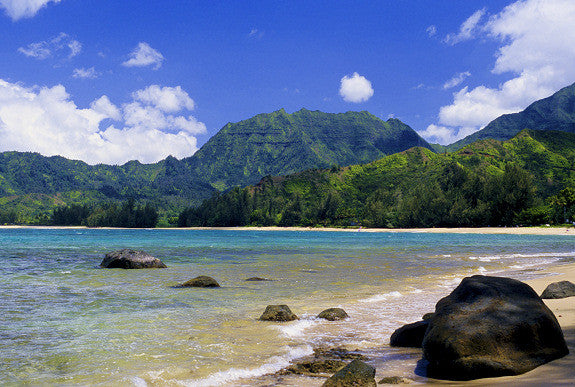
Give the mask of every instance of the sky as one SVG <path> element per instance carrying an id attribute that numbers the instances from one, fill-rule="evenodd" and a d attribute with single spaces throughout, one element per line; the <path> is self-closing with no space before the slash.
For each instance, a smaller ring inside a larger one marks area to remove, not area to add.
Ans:
<path id="1" fill-rule="evenodd" d="M 333 113 L 366 110 L 382 119 L 399 118 L 430 142 L 449 144 L 484 127 L 499 115 L 523 110 L 529 104 L 575 82 L 575 0 L 485 0 L 463 1 L 395 0 L 369 1 L 292 1 L 99 0 L 0 0 L 0 151 L 31 151 L 94 163 L 121 164 L 134 159 L 150 164 L 171 155 L 180 158 L 190 156 L 228 122 L 236 122 L 284 108 L 289 114 L 303 108 Z"/>

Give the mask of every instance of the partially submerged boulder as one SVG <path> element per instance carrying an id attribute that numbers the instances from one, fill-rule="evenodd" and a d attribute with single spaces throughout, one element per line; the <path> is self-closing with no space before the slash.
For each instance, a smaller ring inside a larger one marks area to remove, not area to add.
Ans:
<path id="1" fill-rule="evenodd" d="M 328 348 L 319 347 L 314 349 L 314 354 L 310 356 L 306 356 L 299 359 L 291 365 L 283 369 L 276 374 L 280 375 L 297 374 L 317 377 L 321 376 L 328 377 L 344 367 L 349 362 L 354 359 L 365 360 L 369 360 L 366 356 L 361 354 L 356 351 L 350 351 L 342 347 Z"/>
<path id="2" fill-rule="evenodd" d="M 570 297 L 575 296 L 575 285 L 569 281 L 561 281 L 559 282 L 555 282 L 550 284 L 543 292 L 541 296 L 542 299 L 558 299 Z"/>
<path id="3" fill-rule="evenodd" d="M 413 380 L 411 379 L 399 376 L 393 376 L 389 377 L 385 377 L 381 379 L 378 383 L 379 384 L 409 384 L 413 383 Z"/>
<path id="4" fill-rule="evenodd" d="M 349 316 L 345 311 L 344 309 L 340 308 L 329 308 L 319 313 L 317 317 L 325 319 L 329 321 L 335 321 L 344 319 L 349 317 Z"/>
<path id="5" fill-rule="evenodd" d="M 424 337 L 427 329 L 429 325 L 429 319 L 427 320 L 421 321 L 405 325 L 396 330 L 392 335 L 390 339 L 390 346 L 395 347 L 410 347 L 421 348 Z"/>
<path id="6" fill-rule="evenodd" d="M 375 379 L 375 368 L 361 361 L 356 359 L 330 377 L 323 385 L 325 387 L 345 387 L 349 386 L 358 387 L 376 387 L 377 385 Z"/>
<path id="7" fill-rule="evenodd" d="M 423 343 L 424 357 L 429 361 L 427 376 L 434 378 L 456 380 L 463 380 L 521 374 L 543 364 L 566 355 L 568 351 L 561 329 L 555 317 L 531 287 L 519 281 L 507 278 L 484 276 L 466 277 L 452 293 L 437 303 L 435 313 L 429 324 Z"/>
<path id="8" fill-rule="evenodd" d="M 244 281 L 255 282 L 270 281 L 272 280 L 260 277 L 252 277 L 248 278 Z"/>
<path id="9" fill-rule="evenodd" d="M 160 260 L 143 251 L 128 249 L 117 250 L 106 254 L 100 266 L 104 268 L 140 269 L 147 268 L 166 268 L 167 266 Z"/>
<path id="10" fill-rule="evenodd" d="M 179 287 L 190 287 L 211 288 L 215 288 L 220 287 L 220 286 L 217 281 L 213 278 L 208 276 L 198 276 L 178 286 Z"/>
<path id="11" fill-rule="evenodd" d="M 298 316 L 293 313 L 287 305 L 268 305 L 263 313 L 259 319 L 263 321 L 271 321 L 284 322 L 291 321 L 299 319 Z"/>

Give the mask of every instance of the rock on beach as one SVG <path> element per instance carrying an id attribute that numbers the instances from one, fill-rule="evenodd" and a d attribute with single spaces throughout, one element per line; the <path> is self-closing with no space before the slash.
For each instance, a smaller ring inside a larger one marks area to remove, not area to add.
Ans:
<path id="1" fill-rule="evenodd" d="M 178 287 L 189 287 L 210 288 L 215 288 L 220 287 L 219 283 L 213 278 L 208 276 L 198 276 L 182 284 L 177 286 Z"/>
<path id="2" fill-rule="evenodd" d="M 429 325 L 423 341 L 424 358 L 428 359 L 427 375 L 433 378 L 453 380 L 464 380 L 522 374 L 548 362 L 565 356 L 568 352 L 561 328 L 553 314 L 533 289 L 526 284 L 509 278 L 482 276 L 466 277 L 452 293 L 438 302 L 434 316 L 429 321 Z"/>
<path id="3" fill-rule="evenodd" d="M 559 299 L 564 298 L 571 297 L 575 296 L 575 284 L 569 281 L 562 281 L 556 282 L 550 284 L 543 292 L 541 296 L 542 299 Z"/>
<path id="4" fill-rule="evenodd" d="M 329 308 L 319 313 L 317 317 L 320 318 L 325 319 L 329 321 L 335 321 L 344 319 L 349 317 L 349 316 L 345 311 L 344 309 L 340 308 Z"/>
<path id="5" fill-rule="evenodd" d="M 258 318 L 263 321 L 271 321 L 284 322 L 291 321 L 299 319 L 298 316 L 293 313 L 287 305 L 268 305 L 265 310 L 263 314 Z"/>
<path id="6" fill-rule="evenodd" d="M 395 331 L 390 338 L 390 346 L 395 347 L 408 347 L 421 348 L 426 331 L 429 325 L 429 318 L 428 320 L 422 321 L 417 322 L 405 325 Z"/>
<path id="7" fill-rule="evenodd" d="M 104 268 L 140 269 L 149 268 L 166 268 L 167 266 L 160 260 L 143 251 L 128 249 L 117 250 L 106 254 L 100 266 Z"/>
<path id="8" fill-rule="evenodd" d="M 356 359 L 330 377 L 323 385 L 323 387 L 376 387 L 375 374 L 376 372 L 375 368 L 367 364 L 360 360 Z"/>

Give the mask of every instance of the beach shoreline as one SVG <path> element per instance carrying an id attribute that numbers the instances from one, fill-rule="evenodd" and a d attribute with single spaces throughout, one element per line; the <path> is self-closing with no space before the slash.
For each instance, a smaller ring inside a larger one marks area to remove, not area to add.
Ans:
<path id="1" fill-rule="evenodd" d="M 378 233 L 428 233 L 439 234 L 443 233 L 448 234 L 487 234 L 518 235 L 571 235 L 575 236 L 575 227 L 480 227 L 474 228 L 468 227 L 446 228 L 399 228 L 395 229 L 381 228 L 346 228 L 324 227 L 279 227 L 275 226 L 261 227 L 243 226 L 245 227 L 193 227 L 151 228 L 148 230 L 170 230 L 174 231 L 183 230 L 244 231 L 271 231 L 275 232 L 279 231 L 314 232 L 355 232 Z M 95 228 L 83 226 L 46 226 L 0 225 L 0 230 L 19 229 L 85 229 L 124 230 L 129 228 L 119 228 L 99 227 Z"/>

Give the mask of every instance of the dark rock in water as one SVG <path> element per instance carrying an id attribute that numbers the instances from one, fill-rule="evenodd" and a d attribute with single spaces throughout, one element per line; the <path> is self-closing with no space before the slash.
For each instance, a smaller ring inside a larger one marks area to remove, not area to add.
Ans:
<path id="1" fill-rule="evenodd" d="M 291 321 L 299 319 L 290 309 L 287 305 L 267 305 L 266 309 L 262 315 L 261 314 L 260 320 L 267 321 L 275 321 L 282 322 Z"/>
<path id="2" fill-rule="evenodd" d="M 359 360 L 353 360 L 353 361 L 330 377 L 323 385 L 325 387 L 345 387 L 349 386 L 358 387 L 376 387 L 377 385 L 375 379 L 375 368 Z"/>
<path id="3" fill-rule="evenodd" d="M 423 343 L 424 358 L 428 360 L 427 375 L 433 378 L 453 380 L 464 380 L 522 374 L 538 366 L 566 355 L 568 351 L 561 329 L 555 317 L 531 287 L 519 281 L 507 278 L 484 276 L 478 275 L 464 279 L 452 293 L 437 303 L 435 315 L 430 321 Z"/>
<path id="4" fill-rule="evenodd" d="M 378 383 L 379 384 L 410 384 L 414 381 L 413 380 L 408 378 L 397 376 L 394 376 L 390 377 L 385 377 L 381 379 Z"/>
<path id="5" fill-rule="evenodd" d="M 321 313 L 316 317 L 325 319 L 331 321 L 341 320 L 349 317 L 347 313 L 341 308 L 330 308 L 321 312 Z"/>
<path id="6" fill-rule="evenodd" d="M 541 296 L 542 299 L 558 299 L 570 297 L 575 296 L 575 284 L 568 281 L 561 281 L 559 282 L 551 283 L 543 292 Z"/>
<path id="7" fill-rule="evenodd" d="M 423 315 L 422 320 L 428 320 L 432 318 L 433 318 L 434 314 L 435 313 L 427 313 Z"/>
<path id="8" fill-rule="evenodd" d="M 149 268 L 166 268 L 167 266 L 160 260 L 143 251 L 139 251 L 130 249 L 124 249 L 122 250 L 114 251 L 106 254 L 100 266 L 106 268 L 138 269 Z"/>
<path id="9" fill-rule="evenodd" d="M 429 325 L 429 320 L 408 324 L 396 330 L 392 335 L 390 339 L 390 345 L 393 347 L 410 347 L 421 348 L 424 337 L 427 329 Z"/>
<path id="10" fill-rule="evenodd" d="M 178 286 L 179 287 L 194 287 L 209 288 L 213 288 L 220 287 L 220 286 L 217 281 L 213 278 L 208 276 L 199 276 L 197 277 L 192 279 Z"/>
<path id="11" fill-rule="evenodd" d="M 350 351 L 342 347 L 337 347 L 335 348 L 318 348 L 314 349 L 314 357 L 320 359 L 329 359 L 352 360 L 356 359 L 363 360 L 370 360 L 367 356 L 361 354 L 356 351 Z"/>
<path id="12" fill-rule="evenodd" d="M 327 374 L 331 375 L 341 369 L 347 364 L 344 361 L 335 359 L 312 359 L 300 361 L 280 371 L 278 374 L 282 375 L 291 374 L 296 374 L 312 376 L 319 376 Z"/>
<path id="13" fill-rule="evenodd" d="M 270 280 L 265 278 L 257 277 L 251 277 L 245 280 L 246 281 L 254 281 L 252 282 L 261 281 L 272 281 Z"/>

